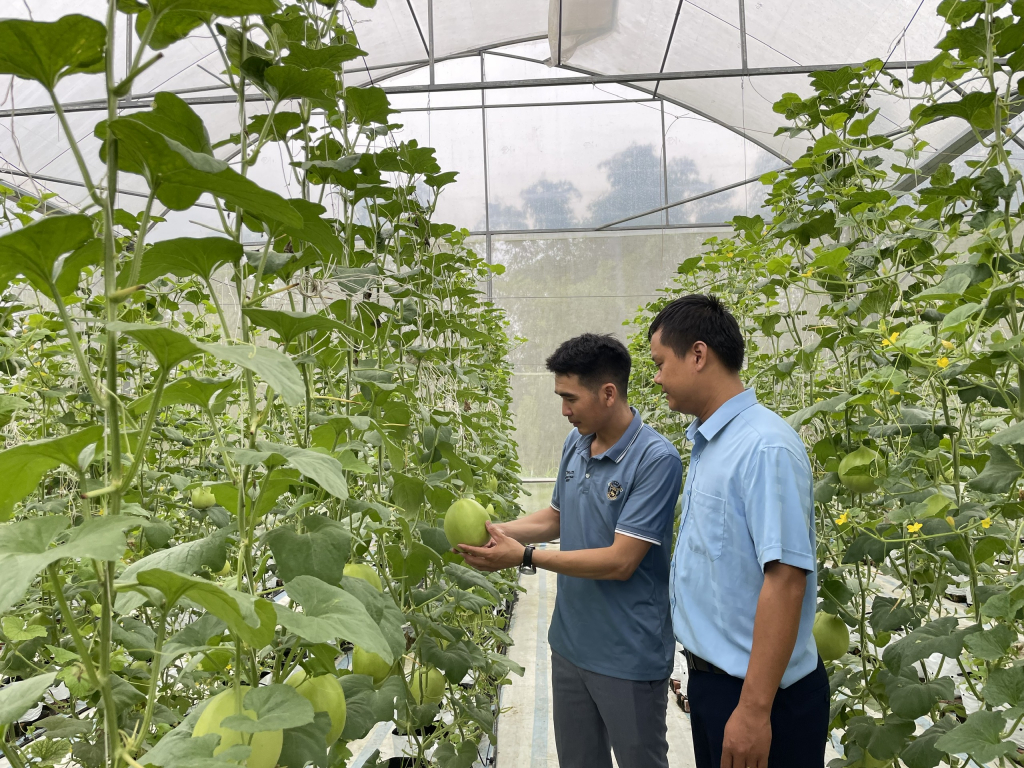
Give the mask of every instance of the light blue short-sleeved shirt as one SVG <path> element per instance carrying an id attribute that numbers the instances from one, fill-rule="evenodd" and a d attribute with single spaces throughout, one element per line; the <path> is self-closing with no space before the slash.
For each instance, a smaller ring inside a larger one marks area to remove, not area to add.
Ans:
<path id="1" fill-rule="evenodd" d="M 594 435 L 583 436 L 575 428 L 566 439 L 551 504 L 560 514 L 560 546 L 563 551 L 611 547 L 618 532 L 653 544 L 632 576 L 627 581 L 597 580 L 558 575 L 556 603 L 549 633 L 550 648 L 577 666 L 606 676 L 639 681 L 665 680 L 672 672 L 674 647 L 669 601 L 670 550 L 674 513 L 682 478 L 681 460 L 673 445 L 643 422 L 634 408 L 632 422 L 622 437 L 606 452 L 593 457 L 589 454 Z"/>
<path id="2" fill-rule="evenodd" d="M 816 552 L 812 473 L 805 448 L 797 433 L 778 415 L 757 403 L 753 390 L 747 390 L 725 402 L 704 424 L 695 419 L 686 432 L 693 446 L 682 501 L 682 515 L 672 565 L 672 613 L 675 636 L 685 649 L 736 677 L 745 678 L 751 652 L 755 615 L 766 563 L 776 561 L 807 570 L 807 586 L 803 600 L 796 646 L 780 685 L 785 688 L 813 671 L 817 664 L 817 651 L 811 631 L 816 607 Z"/>

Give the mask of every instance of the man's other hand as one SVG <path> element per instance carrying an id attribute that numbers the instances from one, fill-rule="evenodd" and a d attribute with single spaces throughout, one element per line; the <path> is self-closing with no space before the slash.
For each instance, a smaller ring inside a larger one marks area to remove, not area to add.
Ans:
<path id="1" fill-rule="evenodd" d="M 772 735 L 770 716 L 770 710 L 766 711 L 745 706 L 741 703 L 733 712 L 726 725 L 724 733 L 721 768 L 767 768 Z"/>
<path id="2" fill-rule="evenodd" d="M 463 555 L 467 564 L 481 571 L 492 572 L 520 565 L 523 560 L 525 549 L 524 545 L 505 534 L 501 527 L 488 522 L 486 526 L 491 538 L 483 547 L 475 547 L 463 544 L 455 547 L 455 551 Z"/>

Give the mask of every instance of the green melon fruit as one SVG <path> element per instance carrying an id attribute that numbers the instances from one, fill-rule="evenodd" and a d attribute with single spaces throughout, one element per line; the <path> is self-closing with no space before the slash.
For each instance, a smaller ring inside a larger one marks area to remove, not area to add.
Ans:
<path id="1" fill-rule="evenodd" d="M 256 711 L 243 709 L 242 704 L 248 687 L 243 685 L 237 693 L 233 688 L 219 694 L 211 699 L 197 721 L 191 737 L 196 738 L 213 733 L 220 735 L 220 742 L 213 752 L 215 756 L 233 746 L 246 745 L 251 746 L 251 752 L 245 763 L 246 768 L 275 768 L 283 746 L 283 730 L 263 731 L 251 734 L 247 734 L 221 727 L 221 723 L 225 718 L 238 714 L 243 714 L 251 719 L 256 720 Z"/>
<path id="2" fill-rule="evenodd" d="M 194 508 L 199 509 L 206 509 L 216 505 L 216 499 L 214 493 L 206 487 L 200 487 L 191 490 L 191 503 Z"/>
<path id="3" fill-rule="evenodd" d="M 343 572 L 344 576 L 362 579 L 373 586 L 379 592 L 383 592 L 382 582 L 374 569 L 369 565 L 361 563 L 351 563 L 345 565 Z"/>
<path id="4" fill-rule="evenodd" d="M 453 547 L 463 544 L 474 546 L 482 546 L 489 540 L 490 536 L 485 525 L 489 518 L 487 511 L 475 499 L 464 498 L 451 505 L 446 513 L 444 521 L 444 533 Z"/>
<path id="5" fill-rule="evenodd" d="M 330 674 L 308 677 L 303 669 L 298 668 L 284 681 L 312 703 L 315 712 L 325 712 L 330 716 L 331 728 L 326 737 L 326 742 L 329 747 L 339 738 L 345 726 L 347 712 L 345 695 L 340 683 L 336 677 Z"/>
<path id="6" fill-rule="evenodd" d="M 375 686 L 381 683 L 391 674 L 392 666 L 388 664 L 378 655 L 356 646 L 353 651 L 352 658 L 352 673 L 372 676 Z"/>
<path id="7" fill-rule="evenodd" d="M 422 666 L 414 669 L 410 682 L 410 686 L 413 697 L 418 704 L 438 704 L 442 699 L 445 692 L 445 679 L 442 673 L 434 667 Z"/>
<path id="8" fill-rule="evenodd" d="M 860 448 L 844 457 L 840 463 L 838 472 L 841 482 L 850 490 L 856 493 L 869 493 L 875 489 L 884 473 L 884 460 L 880 454 L 863 444 Z"/>
<path id="9" fill-rule="evenodd" d="M 849 649 L 850 637 L 848 628 L 840 617 L 823 612 L 818 612 L 815 617 L 812 631 L 819 654 L 824 661 L 834 661 L 842 657 Z"/>
<path id="10" fill-rule="evenodd" d="M 496 476 L 492 475 L 488 475 L 485 480 L 485 488 L 490 492 L 495 494 L 498 490 L 498 480 Z"/>

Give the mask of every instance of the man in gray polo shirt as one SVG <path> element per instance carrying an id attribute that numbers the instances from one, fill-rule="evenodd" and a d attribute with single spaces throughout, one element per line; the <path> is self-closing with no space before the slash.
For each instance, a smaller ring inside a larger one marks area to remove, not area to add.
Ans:
<path id="1" fill-rule="evenodd" d="M 560 768 L 610 768 L 613 749 L 619 768 L 667 768 L 666 709 L 674 643 L 669 602 L 669 576 L 673 517 L 682 477 L 681 461 L 673 445 L 644 423 L 625 398 L 631 363 L 627 349 L 612 337 L 586 334 L 563 343 L 547 361 L 547 368 L 555 374 L 555 392 L 562 398 L 562 412 L 574 427 L 565 442 L 550 506 L 507 524 L 488 525 L 492 538 L 485 547 L 460 547 L 468 563 L 487 572 L 515 566 L 538 567 L 558 573 L 558 592 L 548 640 L 552 650 L 552 690 L 556 744 Z M 527 544 L 560 538 L 560 550 L 534 550 Z"/>

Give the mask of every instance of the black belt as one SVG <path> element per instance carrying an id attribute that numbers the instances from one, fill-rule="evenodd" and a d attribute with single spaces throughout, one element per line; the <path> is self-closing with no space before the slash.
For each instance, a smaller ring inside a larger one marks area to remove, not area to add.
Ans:
<path id="1" fill-rule="evenodd" d="M 688 672 L 698 671 L 721 675 L 729 674 L 723 670 L 688 651 L 684 649 L 681 652 L 686 660 L 687 664 Z"/>

